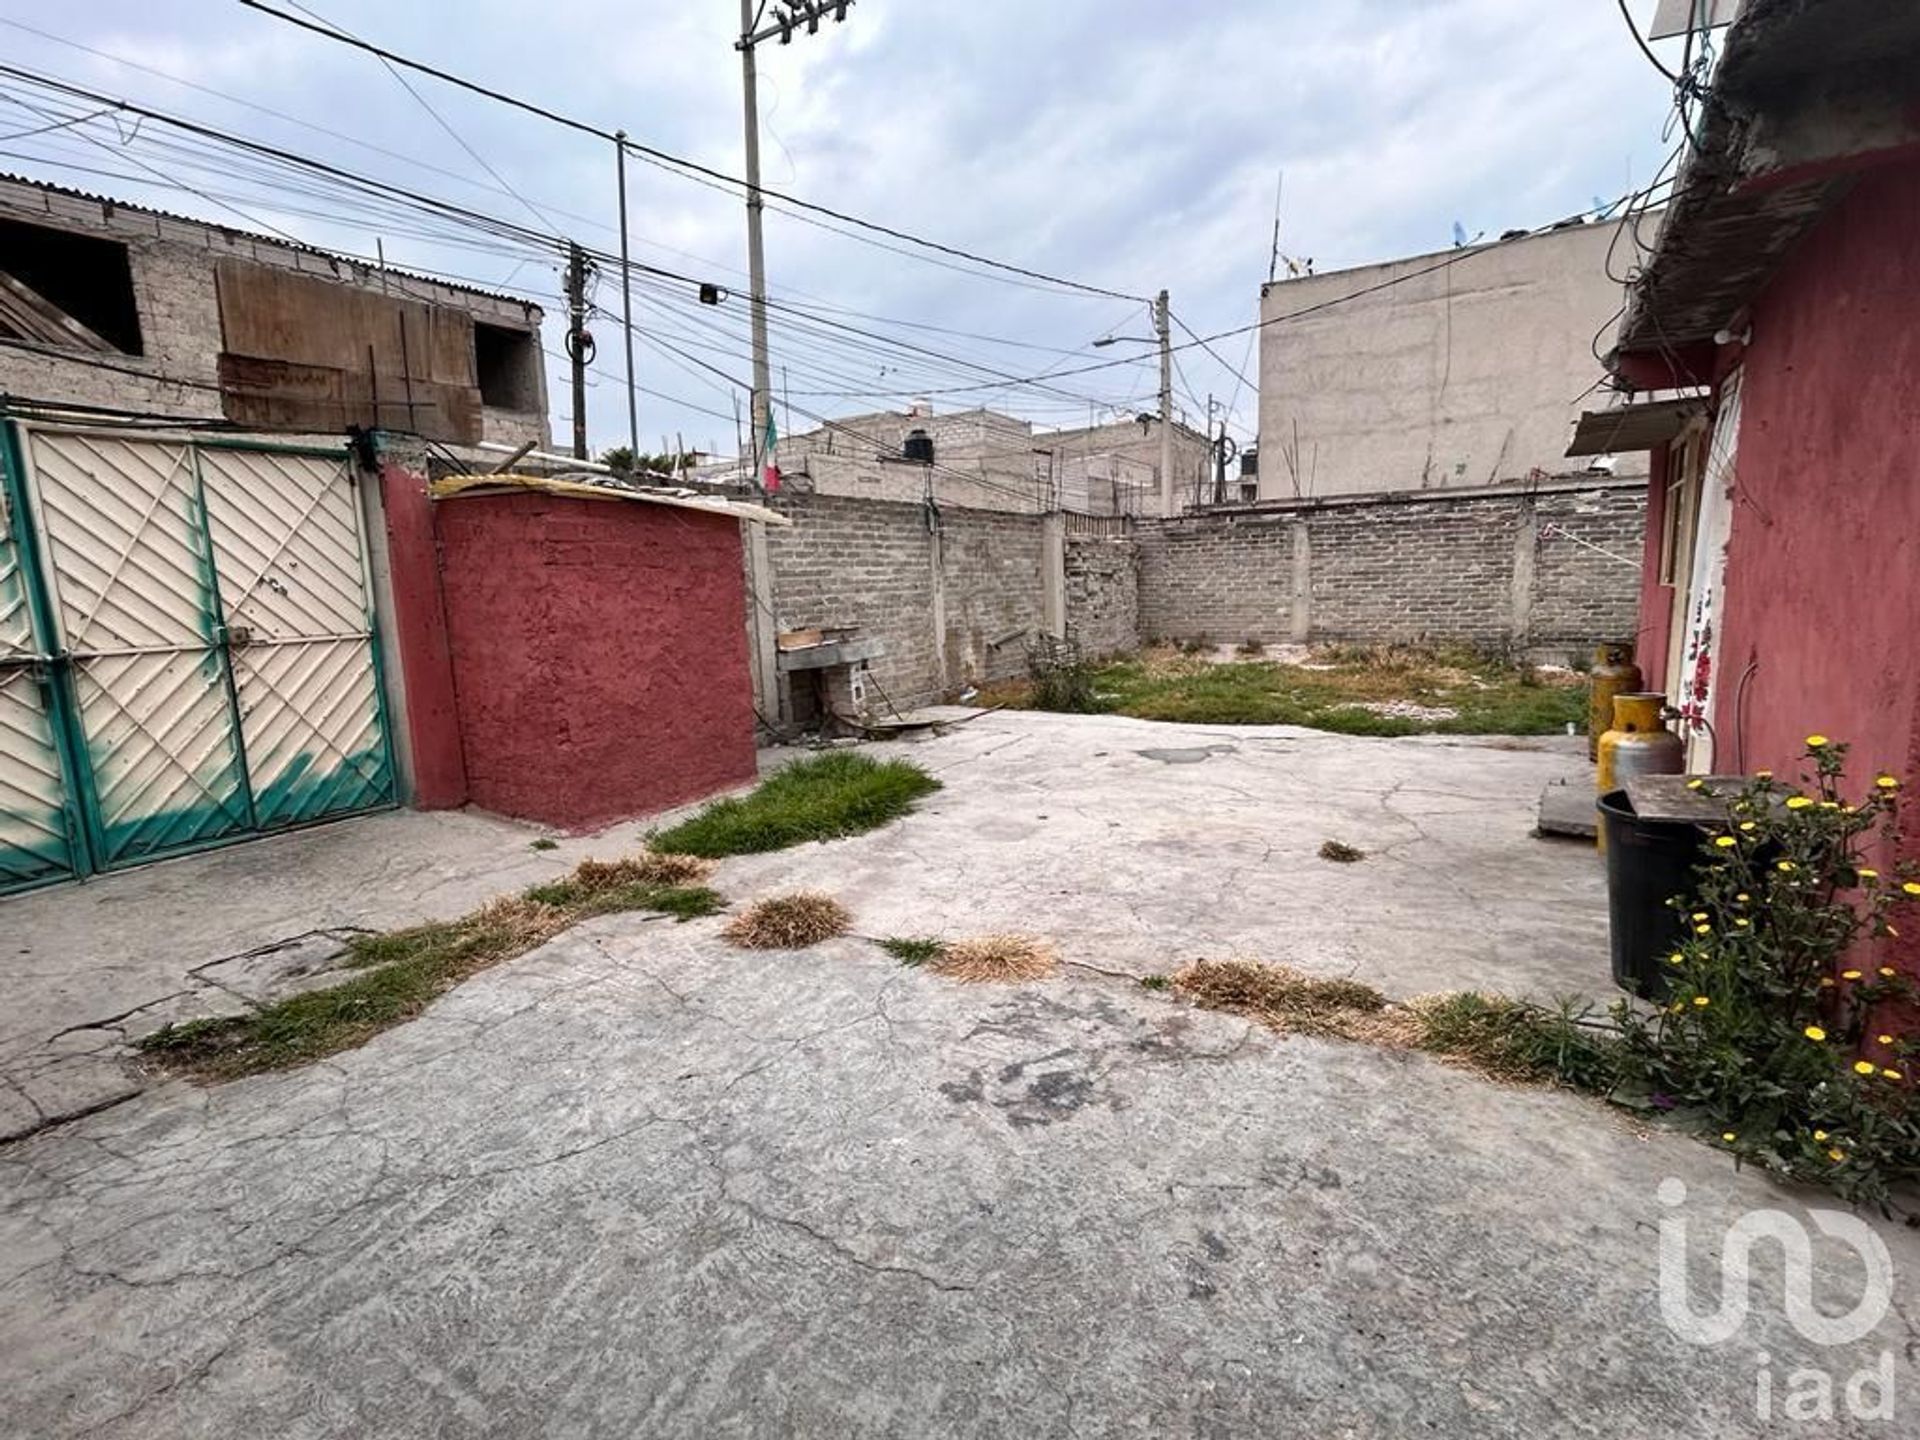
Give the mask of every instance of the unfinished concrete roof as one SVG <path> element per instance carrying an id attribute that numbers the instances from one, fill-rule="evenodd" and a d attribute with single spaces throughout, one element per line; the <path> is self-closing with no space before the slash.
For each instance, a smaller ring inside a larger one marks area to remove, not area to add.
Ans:
<path id="1" fill-rule="evenodd" d="M 1912 97 L 1920 47 L 1920 8 L 1874 0 L 1751 0 L 1727 36 L 1726 47 L 1653 254 L 1632 290 L 1614 353 L 1673 352 L 1711 340 L 1759 293 L 1803 235 L 1852 183 L 1854 171 L 1889 138 L 1876 131 L 1871 109 L 1875 98 Z M 1782 139 L 1801 129 L 1820 132 L 1832 154 L 1800 155 Z M 1858 151 L 1846 154 L 1847 134 L 1858 135 Z"/>
<path id="2" fill-rule="evenodd" d="M 641 488 L 581 479 L 512 473 L 449 476 L 432 482 L 430 492 L 436 500 L 532 491 L 565 497 L 599 501 L 624 501 L 702 511 L 744 521 L 779 526 L 792 525 L 792 520 L 762 506 L 682 488 Z"/>

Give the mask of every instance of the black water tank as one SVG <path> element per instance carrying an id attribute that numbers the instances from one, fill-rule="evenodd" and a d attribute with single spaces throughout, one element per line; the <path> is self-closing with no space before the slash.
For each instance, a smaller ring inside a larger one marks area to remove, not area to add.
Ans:
<path id="1" fill-rule="evenodd" d="M 1244 477 L 1255 477 L 1258 473 L 1258 451 L 1256 446 L 1249 446 L 1240 451 L 1240 474 Z"/>
<path id="2" fill-rule="evenodd" d="M 923 429 L 916 428 L 907 434 L 902 447 L 902 453 L 907 460 L 930 465 L 934 463 L 935 457 L 934 443 L 930 435 Z"/>

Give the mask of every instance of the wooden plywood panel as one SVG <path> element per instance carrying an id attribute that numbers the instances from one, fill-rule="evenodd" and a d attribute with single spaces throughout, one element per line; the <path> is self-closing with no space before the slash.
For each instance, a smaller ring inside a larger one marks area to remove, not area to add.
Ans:
<path id="1" fill-rule="evenodd" d="M 224 344 L 219 363 L 225 414 L 239 424 L 272 429 L 337 431 L 351 424 L 405 430 L 434 439 L 470 443 L 480 439 L 481 406 L 475 373 L 472 318 L 463 311 L 243 262 L 226 261 L 216 268 Z"/>

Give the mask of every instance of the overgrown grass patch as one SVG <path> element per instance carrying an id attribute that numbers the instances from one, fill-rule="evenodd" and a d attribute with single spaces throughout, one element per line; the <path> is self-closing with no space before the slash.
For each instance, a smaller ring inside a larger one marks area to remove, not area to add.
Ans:
<path id="1" fill-rule="evenodd" d="M 882 761 L 844 749 L 797 762 L 771 775 L 748 795 L 719 800 L 686 821 L 649 837 L 654 852 L 712 858 L 777 850 L 807 842 L 848 837 L 876 829 L 907 813 L 916 801 L 940 788 L 940 782 L 912 763 L 901 760 Z"/>
<path id="2" fill-rule="evenodd" d="M 1093 709 L 1146 719 L 1205 724 L 1288 724 L 1357 735 L 1398 736 L 1419 733 L 1537 735 L 1563 732 L 1568 723 L 1584 727 L 1587 694 L 1580 676 L 1551 674 L 1457 647 L 1334 647 L 1314 652 L 1306 665 L 1255 659 L 1219 662 L 1164 647 L 1087 669 L 1086 688 Z M 1030 684 L 1012 683 L 994 687 L 991 700 L 1019 708 L 1088 708 L 1057 706 Z"/>
<path id="3" fill-rule="evenodd" d="M 584 861 L 570 876 L 491 903 L 462 918 L 355 937 L 349 942 L 346 968 L 356 973 L 339 985 L 278 1001 L 247 1015 L 202 1020 L 163 1028 L 141 1042 L 144 1050 L 166 1068 L 207 1080 L 227 1079 L 300 1065 L 352 1048 L 419 1013 L 436 997 L 479 971 L 527 953 L 589 916 L 648 909 L 683 920 L 718 912 L 726 903 L 715 891 L 698 885 L 662 883 L 669 876 L 704 875 L 706 862 L 644 855 L 616 862 Z"/>

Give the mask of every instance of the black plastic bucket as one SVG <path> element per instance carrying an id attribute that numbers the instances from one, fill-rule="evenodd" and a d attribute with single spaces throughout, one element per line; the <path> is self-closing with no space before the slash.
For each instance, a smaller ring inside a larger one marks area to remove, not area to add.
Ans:
<path id="1" fill-rule="evenodd" d="M 1599 798 L 1600 822 L 1605 832 L 1608 883 L 1612 979 L 1618 987 L 1651 1000 L 1664 997 L 1667 987 L 1665 960 L 1686 937 L 1686 916 L 1669 901 L 1693 891 L 1695 871 L 1706 861 L 1703 827 L 1692 822 L 1643 819 L 1634 812 L 1625 790 L 1615 790 Z"/>

